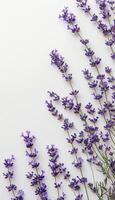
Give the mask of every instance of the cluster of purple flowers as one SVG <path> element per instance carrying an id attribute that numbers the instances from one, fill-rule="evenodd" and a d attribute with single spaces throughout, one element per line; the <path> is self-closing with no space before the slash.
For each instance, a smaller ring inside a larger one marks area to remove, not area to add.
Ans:
<path id="1" fill-rule="evenodd" d="M 65 23 L 67 23 L 67 27 L 71 32 L 75 34 L 75 33 L 79 33 L 80 29 L 80 28 L 77 23 L 76 20 L 76 18 L 74 14 L 69 12 L 68 9 L 68 7 L 65 7 L 62 11 L 62 12 L 59 16 L 60 19 L 64 20 Z M 73 17 L 70 17 L 71 16 Z"/>
<path id="2" fill-rule="evenodd" d="M 61 174 L 65 174 L 66 173 L 66 169 L 63 163 L 60 163 L 58 160 L 59 157 L 58 150 L 54 145 L 50 145 L 52 146 L 47 146 L 47 152 L 49 156 L 49 166 L 51 170 L 51 173 L 54 178 L 55 182 L 54 183 L 54 187 L 56 188 L 57 192 L 57 200 L 64 200 L 65 198 L 65 193 L 62 193 L 60 192 L 61 188 L 62 182 L 60 182 L 59 183 L 58 178 Z M 69 173 L 68 176 L 69 178 Z"/>
<path id="3" fill-rule="evenodd" d="M 44 171 L 39 169 L 39 166 L 40 164 L 38 160 L 38 152 L 34 146 L 35 136 L 31 135 L 31 132 L 29 131 L 24 132 L 26 133 L 22 133 L 22 137 L 25 143 L 27 149 L 26 151 L 26 155 L 29 159 L 29 165 L 30 165 L 32 170 L 27 173 L 26 175 L 27 179 L 29 179 L 31 184 L 35 189 L 35 195 L 39 196 L 41 200 L 48 200 L 47 187 L 44 181 L 45 177 L 45 173 Z"/>
<path id="4" fill-rule="evenodd" d="M 7 171 L 3 173 L 4 178 L 8 180 L 8 185 L 6 187 L 9 193 L 10 191 L 12 195 L 11 200 L 24 200 L 24 192 L 22 190 L 18 190 L 17 187 L 13 182 L 14 172 L 14 168 L 13 170 L 14 166 L 14 160 L 15 160 L 14 156 L 11 156 L 11 158 L 8 158 L 4 160 L 4 166 L 7 170 Z"/>
<path id="5" fill-rule="evenodd" d="M 72 74 L 68 73 L 68 66 L 66 62 L 64 61 L 64 57 L 61 56 L 56 49 L 54 51 L 53 49 L 51 53 L 50 54 L 51 60 L 51 64 L 57 66 L 57 67 L 62 74 L 62 75 L 65 79 L 67 81 L 71 81 L 72 77 Z"/>
<path id="6" fill-rule="evenodd" d="M 47 152 L 49 156 L 49 166 L 51 170 L 51 173 L 54 178 L 55 182 L 54 181 L 54 185 L 57 190 L 57 196 L 58 196 L 57 200 L 61 200 L 65 199 L 66 195 L 64 193 L 60 194 L 61 186 L 62 186 L 62 182 L 58 182 L 59 175 L 60 177 L 61 175 L 64 179 L 64 180 L 68 181 L 69 184 L 68 185 L 71 190 L 72 190 L 74 197 L 75 200 L 81 200 L 83 196 L 83 194 L 80 194 L 81 185 L 85 183 L 86 181 L 87 183 L 87 179 L 83 177 L 84 178 L 79 178 L 79 176 L 76 177 L 71 179 L 71 177 L 70 173 L 65 166 L 63 162 L 62 164 L 59 160 L 59 156 L 58 149 L 53 145 L 49 146 L 47 146 Z M 77 193 L 79 190 L 79 196 Z"/>
<path id="7" fill-rule="evenodd" d="M 112 20 L 111 17 L 112 13 L 113 14 L 115 6 L 115 1 L 101 0 L 95 0 L 98 6 L 100 11 L 99 14 L 101 19 L 99 19 L 99 16 L 93 12 L 90 5 L 89 5 L 87 0 L 76 0 L 76 2 L 77 6 L 81 8 L 83 11 L 89 15 L 91 21 L 95 22 L 96 25 L 98 29 L 102 32 L 105 37 L 105 44 L 110 47 L 111 54 L 111 58 L 114 59 L 115 59 L 115 20 Z"/>

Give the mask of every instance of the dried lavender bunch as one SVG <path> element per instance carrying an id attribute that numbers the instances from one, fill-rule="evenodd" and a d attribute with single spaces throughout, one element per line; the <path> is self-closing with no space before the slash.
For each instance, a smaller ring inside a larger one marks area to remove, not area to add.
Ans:
<path id="1" fill-rule="evenodd" d="M 98 76 L 96 81 L 92 75 L 89 70 L 85 69 L 83 71 L 83 74 L 85 78 L 88 82 L 89 87 L 91 88 L 93 92 L 94 98 L 99 103 L 98 114 L 103 117 L 105 123 L 104 126 L 103 126 L 106 131 L 108 131 L 109 134 L 113 143 L 113 145 L 115 145 L 114 140 L 115 139 L 113 139 L 115 135 L 114 130 L 115 132 L 114 125 L 114 114 L 115 116 L 114 101 L 113 95 L 114 93 L 114 89 L 111 88 L 114 88 L 114 77 L 110 75 L 106 79 L 104 74 L 100 76 L 101 80 L 98 80 L 99 78 L 99 76 Z M 111 91 L 112 90 L 113 90 L 111 95 L 109 99 L 108 96 L 109 98 L 108 92 L 110 95 Z M 107 73 L 109 73 L 106 70 L 109 67 L 105 68 L 106 74 Z M 100 93 L 99 94 L 99 89 L 101 89 Z M 98 86 L 98 81 L 99 81 L 99 85 Z M 104 98 L 105 95 L 105 100 Z"/>
<path id="2" fill-rule="evenodd" d="M 102 15 L 103 19 L 99 19 L 99 16 L 97 14 L 93 13 L 93 12 L 90 5 L 89 5 L 87 0 L 76 0 L 76 2 L 77 6 L 81 8 L 82 11 L 83 9 L 83 13 L 84 12 L 90 17 L 90 21 L 94 22 L 97 26 L 97 27 L 103 34 L 106 39 L 105 43 L 109 48 L 110 46 L 111 54 L 111 58 L 114 59 L 115 59 L 115 23 L 114 19 L 112 23 L 111 22 L 111 7 L 108 6 L 112 5 L 112 7 L 114 2 L 115 4 L 115 2 L 111 1 L 111 2 L 103 0 L 101 0 L 95 1 L 98 3 L 100 10 L 100 14 Z"/>
<path id="3" fill-rule="evenodd" d="M 89 127 L 87 122 L 87 115 L 83 113 L 82 109 L 81 108 L 81 103 L 78 102 L 78 95 L 79 91 L 73 89 L 72 78 L 72 73 L 71 75 L 71 80 L 69 77 L 68 79 L 66 78 L 67 83 L 69 84 L 72 91 L 70 92 L 69 96 L 71 96 L 71 98 L 67 97 L 61 98 L 59 97 L 54 99 L 56 101 L 61 100 L 61 104 L 65 107 L 63 108 L 71 110 L 75 113 L 79 114 L 80 118 L 85 124 L 86 129 L 91 129 L 90 131 L 97 129 L 97 127 L 95 127 L 95 125 L 97 121 L 98 118 L 97 115 L 95 119 L 89 119 L 94 125 L 94 127 Z M 104 108 L 103 108 L 100 100 L 102 97 L 102 95 L 97 94 L 96 90 L 97 82 L 97 81 L 91 79 L 93 78 L 91 74 L 88 70 L 84 70 L 83 72 L 86 79 L 91 81 L 87 83 L 89 83 L 90 88 L 93 88 L 94 90 L 94 98 L 99 101 L 100 106 L 98 114 L 102 115 L 104 119 L 106 122 L 106 130 L 110 124 L 110 120 L 107 124 L 107 121 L 105 117 L 105 113 L 107 112 L 107 109 L 109 113 L 112 117 L 112 111 L 113 111 L 114 114 L 114 109 L 112 110 L 112 109 L 110 110 L 109 108 L 112 108 L 114 104 L 114 100 L 112 103 L 108 102 L 104 103 Z M 60 70 L 58 65 L 57 62 L 61 62 L 59 61 L 63 59 L 63 61 L 62 66 L 65 63 L 64 58 L 60 55 L 57 50 L 53 50 L 50 54 L 51 58 L 51 64 L 52 64 L 58 68 Z M 62 75 L 64 78 L 67 77 L 68 71 L 68 69 L 66 69 L 66 72 L 62 72 L 61 70 Z M 53 95 L 50 91 L 50 97 L 53 97 Z M 105 86 L 106 82 L 103 82 L 104 86 Z M 99 78 L 101 75 L 96 78 L 100 79 Z M 98 85 L 101 87 L 102 87 L 102 85 Z M 74 102 L 73 98 L 74 100 L 75 98 L 75 104 Z M 67 63 L 66 66 L 68 66 Z M 92 113 L 93 115 L 95 114 L 93 113 Z M 105 93 L 106 95 L 106 90 Z M 94 112 L 94 109 L 93 110 Z"/>
<path id="4" fill-rule="evenodd" d="M 24 200 L 24 192 L 22 190 L 18 190 L 17 187 L 13 182 L 14 173 L 13 169 L 14 165 L 14 160 L 15 160 L 14 156 L 11 156 L 11 158 L 8 158 L 4 160 L 4 165 L 7 170 L 5 173 L 3 173 L 4 178 L 8 180 L 9 183 L 6 187 L 9 193 L 10 192 L 12 195 L 11 200 Z"/>
<path id="5" fill-rule="evenodd" d="M 73 15 L 73 12 L 72 14 L 70 13 L 69 12 L 67 8 L 66 7 L 63 11 L 62 9 L 62 13 L 59 17 L 64 20 L 65 23 L 67 23 L 67 26 L 76 36 L 77 34 L 80 39 L 80 41 L 85 48 L 84 50 L 85 52 L 85 56 L 89 59 L 89 63 L 91 66 L 92 67 L 96 69 L 97 75 L 96 79 L 98 80 L 93 80 L 93 82 L 91 82 L 90 87 L 92 87 L 94 90 L 94 98 L 99 101 L 101 111 L 103 108 L 101 102 L 102 96 L 104 99 L 104 101 L 107 106 L 109 104 L 108 95 L 109 88 L 108 83 L 105 78 L 105 74 L 101 74 L 99 68 L 101 62 L 101 58 L 100 58 L 96 56 L 94 51 L 88 46 L 89 40 L 83 38 L 80 33 L 80 28 L 78 29 L 74 28 L 77 26 L 78 28 L 78 24 L 76 25 L 75 15 L 74 18 L 74 23 L 72 22 L 68 22 L 68 19 L 70 15 Z M 107 129 L 110 134 L 111 135 L 113 134 L 114 136 L 114 125 L 115 127 L 114 117 L 113 119 L 110 113 L 110 110 L 108 110 L 109 114 L 109 119 L 107 118 L 106 117 L 104 112 L 102 112 L 102 115 L 106 124 L 105 128 Z M 98 91 L 100 88 L 100 94 L 98 94 L 96 88 L 98 82 Z M 111 136 L 111 138 L 115 146 L 114 140 Z M 92 78 L 91 76 L 90 78 Z M 114 104 L 114 101 L 113 102 Z M 109 106 L 108 107 L 109 109 Z"/>
<path id="6" fill-rule="evenodd" d="M 90 103 L 86 105 L 87 114 L 90 114 L 90 117 L 92 114 L 92 118 L 89 118 L 89 121 L 93 123 L 93 126 L 89 126 L 87 121 L 88 115 L 84 114 L 83 113 L 82 109 L 81 108 L 81 103 L 78 102 L 78 91 L 74 90 L 73 87 L 72 83 L 72 79 L 67 82 L 70 84 L 72 91 L 70 94 L 71 95 L 73 95 L 76 101 L 76 105 L 73 100 L 73 99 L 68 97 L 62 98 L 62 99 L 57 94 L 58 98 L 57 99 L 53 99 L 53 100 L 58 101 L 61 99 L 61 100 L 62 101 L 60 101 L 62 105 L 63 105 L 66 110 L 72 110 L 75 114 L 79 114 L 80 118 L 83 121 L 85 128 L 84 130 L 87 132 L 96 134 L 94 133 L 97 131 L 98 131 L 99 128 L 96 125 L 97 121 L 99 117 L 98 116 L 94 117 L 95 111 L 95 110 L 96 109 L 92 108 L 92 104 Z M 62 58 L 58 52 L 58 56 L 57 53 L 57 51 L 55 51 L 56 53 L 54 58 L 54 51 L 52 51 L 50 55 L 51 57 L 51 63 L 58 68 L 57 63 L 57 61 L 55 62 L 54 60 L 58 60 Z M 108 133 L 103 134 L 101 131 L 101 138 L 102 138 L 104 142 L 105 141 L 109 140 L 108 135 Z M 50 97 L 53 97 L 53 93 L 54 94 L 56 95 L 56 94 L 51 92 L 49 93 Z M 92 76 L 90 75 L 92 74 L 88 75 L 88 78 Z M 99 113 L 101 112 L 99 108 Z M 106 137 L 104 140 L 105 135 Z M 76 95 L 74 93 L 75 91 Z M 63 59 L 64 61 L 64 58 Z M 53 60 L 53 63 L 52 61 Z M 110 106 L 111 108 L 111 105 Z M 96 137 L 97 139 L 97 136 Z"/>
<path id="7" fill-rule="evenodd" d="M 73 89 L 72 80 L 72 73 L 71 75 L 71 79 L 65 79 L 70 85 L 72 90 L 72 92 L 70 92 L 70 95 L 72 95 L 75 97 L 77 105 L 78 105 L 80 105 L 76 107 L 80 109 L 76 109 L 75 111 L 75 105 L 73 101 L 73 99 L 63 98 L 61 103 L 64 105 L 65 109 L 72 110 L 73 108 L 74 113 L 79 113 L 81 118 L 85 123 L 85 131 L 91 133 L 92 130 L 93 132 L 93 138 L 91 134 L 90 138 L 84 138 L 85 133 L 84 130 L 79 134 L 79 139 L 76 135 L 76 134 L 69 136 L 68 140 L 73 146 L 73 141 L 77 141 L 78 143 L 85 144 L 85 148 L 83 150 L 85 153 L 87 149 L 90 156 L 90 157 L 87 161 L 97 165 L 98 166 L 102 169 L 103 174 L 106 174 L 110 180 L 111 178 L 108 172 L 106 173 L 105 169 L 102 164 L 104 164 L 104 166 L 106 162 L 106 166 L 110 167 L 111 164 L 110 159 L 108 159 L 106 158 L 110 156 L 111 160 L 114 160 L 113 156 L 113 151 L 112 153 L 111 148 L 105 145 L 103 145 L 97 144 L 101 141 L 100 140 L 98 134 L 94 131 L 97 131 L 98 127 L 94 127 L 94 128 L 87 126 L 86 119 L 87 121 L 87 115 L 83 115 L 82 111 L 81 110 L 81 104 L 78 103 L 77 94 L 78 96 L 78 91 L 77 91 Z M 63 77 L 65 78 L 65 75 L 68 74 L 68 66 L 66 62 L 64 60 L 64 57 L 60 56 L 60 55 L 57 50 L 53 50 L 50 55 L 51 57 L 51 64 L 52 64 L 57 67 L 62 74 Z M 52 99 L 49 104 L 47 100 L 47 105 L 48 109 L 53 115 L 57 117 L 59 112 L 58 111 L 54 106 L 52 103 L 52 100 L 55 102 L 60 100 L 61 99 L 59 95 L 58 95 L 54 92 L 48 92 L 50 97 L 52 98 Z M 94 118 L 95 109 L 93 108 L 91 103 L 90 103 L 86 105 L 86 109 L 88 114 L 92 115 L 92 118 L 89 118 L 91 122 L 95 125 L 97 121 L 98 117 L 96 117 Z M 64 122 L 62 128 L 66 131 L 68 132 L 68 130 L 70 131 L 74 124 L 69 122 L 68 119 L 64 119 Z M 103 134 L 102 131 L 100 136 L 103 142 L 105 142 L 109 140 L 107 132 L 106 134 Z M 92 149 L 92 145 L 90 144 L 94 144 L 99 154 L 94 155 L 94 149 Z M 65 62 L 66 64 L 66 71 L 62 71 L 63 65 L 65 65 Z M 101 155 L 101 159 L 98 161 L 97 157 L 99 159 Z M 99 195 L 97 191 L 96 193 L 99 198 Z M 78 162 L 75 166 L 79 166 Z M 88 77 L 91 77 L 91 74 L 89 74 Z M 52 113 L 52 110 L 53 111 L 55 114 Z M 57 112 L 54 112 L 56 109 Z M 61 120 L 63 119 L 62 117 Z M 113 184 L 113 179 L 112 182 Z"/>
<path id="8" fill-rule="evenodd" d="M 108 83 L 103 79 L 105 79 L 105 75 L 101 74 L 103 75 L 100 74 L 99 69 L 98 67 L 101 61 L 101 59 L 97 57 L 95 57 L 95 53 L 89 48 L 87 44 L 90 42 L 86 39 L 84 39 L 80 36 L 82 35 L 78 32 L 80 32 L 80 28 L 78 28 L 78 24 L 76 25 L 75 15 L 74 18 L 74 22 L 67 19 L 72 15 L 73 16 L 74 14 L 72 13 L 70 14 L 67 9 L 66 7 L 62 12 L 62 13 L 59 17 L 63 19 L 67 24 L 68 29 L 69 29 L 76 35 L 77 33 L 78 37 L 79 35 L 80 41 L 86 48 L 85 50 L 85 54 L 88 58 L 89 57 L 90 64 L 91 66 L 96 68 L 98 76 L 97 77 L 100 81 L 99 87 L 101 88 L 101 95 L 98 95 L 96 90 L 95 92 L 95 87 L 97 86 L 97 79 L 95 82 L 95 80 L 91 83 L 89 83 L 91 88 L 94 88 L 94 92 L 95 99 L 99 100 L 100 105 L 101 109 L 100 115 L 102 113 L 103 116 L 106 123 L 106 127 L 105 125 L 104 129 L 105 127 L 108 131 L 111 137 L 111 139 L 114 145 L 114 140 L 111 135 L 111 133 L 114 134 L 114 125 L 114 121 L 111 115 L 110 110 L 111 104 L 113 108 L 114 107 L 112 103 L 108 102 L 107 95 L 107 91 L 109 90 Z M 104 93 L 106 101 L 104 102 L 107 110 L 108 110 L 110 118 L 109 120 L 105 118 L 105 113 L 103 112 L 104 110 L 101 104 L 100 100 L 103 96 L 102 97 L 103 93 Z M 90 74 L 88 70 L 88 75 L 87 73 L 87 70 L 85 70 L 85 74 L 87 75 L 87 78 L 92 79 L 92 77 L 91 72 Z M 109 163 L 107 165 L 111 166 L 110 162 L 111 163 L 109 159 Z M 104 161 L 106 158 L 107 157 L 104 157 Z M 114 178 L 114 173 L 113 176 Z M 112 128 L 113 130 L 111 130 Z M 100 154 L 100 151 L 99 152 Z M 103 155 L 102 156 L 103 158 Z M 113 159 L 114 161 L 114 158 Z"/>
<path id="9" fill-rule="evenodd" d="M 42 200 L 48 200 L 47 186 L 46 185 L 44 181 L 45 177 L 45 173 L 44 171 L 39 169 L 40 164 L 38 160 L 38 152 L 36 148 L 34 146 L 35 138 L 36 140 L 35 136 L 32 135 L 30 131 L 25 131 L 27 132 L 22 133 L 22 137 L 25 143 L 27 149 L 26 151 L 26 155 L 29 159 L 29 166 L 31 166 L 31 171 L 29 171 L 26 175 L 27 179 L 29 179 L 32 187 L 35 189 L 35 195 L 41 199 Z"/>

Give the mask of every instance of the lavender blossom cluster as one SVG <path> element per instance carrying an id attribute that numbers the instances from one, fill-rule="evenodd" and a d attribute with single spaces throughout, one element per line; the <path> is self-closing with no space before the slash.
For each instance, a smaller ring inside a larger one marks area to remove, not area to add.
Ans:
<path id="1" fill-rule="evenodd" d="M 98 6 L 99 10 L 99 14 L 93 12 L 93 10 L 90 5 L 89 5 L 87 0 L 75 0 L 77 5 L 77 7 L 81 8 L 82 11 L 86 14 L 87 14 L 91 22 L 94 22 L 97 28 L 101 31 L 105 38 L 105 45 L 106 45 L 110 48 L 111 54 L 111 58 L 114 59 L 115 59 L 115 19 L 112 18 L 112 15 L 114 15 L 115 7 L 115 1 L 113 0 L 95 0 L 95 1 Z"/>
<path id="2" fill-rule="evenodd" d="M 11 158 L 8 158 L 4 160 L 4 167 L 6 168 L 6 172 L 3 173 L 4 178 L 8 180 L 8 185 L 6 187 L 8 192 L 10 192 L 12 197 L 11 196 L 11 200 L 24 200 L 24 192 L 23 190 L 19 190 L 17 189 L 17 185 L 13 182 L 14 174 L 14 168 L 13 170 L 14 166 L 14 161 L 15 159 L 13 155 L 12 154 Z"/>

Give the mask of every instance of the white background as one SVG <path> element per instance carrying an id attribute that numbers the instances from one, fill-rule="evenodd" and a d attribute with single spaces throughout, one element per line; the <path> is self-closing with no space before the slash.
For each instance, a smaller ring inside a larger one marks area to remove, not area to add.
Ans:
<path id="1" fill-rule="evenodd" d="M 68 168 L 73 172 L 73 176 L 77 175 L 71 166 L 72 159 L 68 153 L 68 145 L 66 142 L 66 135 L 60 127 L 60 125 L 48 112 L 45 105 L 45 101 L 47 97 L 47 91 L 49 90 L 58 92 L 61 95 L 67 95 L 70 89 L 61 77 L 61 74 L 50 65 L 49 53 L 54 48 L 58 49 L 65 58 L 70 67 L 70 72 L 73 72 L 74 83 L 80 91 L 80 95 L 79 100 L 82 100 L 84 104 L 93 99 L 90 94 L 87 84 L 82 75 L 82 69 L 86 67 L 90 68 L 87 60 L 83 54 L 83 49 L 78 38 L 75 38 L 68 30 L 67 32 L 65 25 L 57 18 L 64 6 L 69 6 L 70 10 L 74 11 L 80 24 L 83 36 L 90 39 L 92 48 L 96 51 L 97 55 L 102 57 L 102 71 L 104 66 L 114 66 L 109 56 L 109 51 L 104 44 L 104 39 L 102 35 L 88 19 L 88 17 L 79 10 L 76 5 L 74 0 L 10 0 L 5 0 L 0 2 L 0 186 L 0 199 L 10 199 L 10 197 L 6 190 L 7 181 L 3 178 L 2 174 L 4 170 L 3 164 L 3 160 L 13 154 L 16 156 L 15 171 L 16 175 L 15 180 L 19 188 L 25 189 L 25 200 L 36 199 L 34 195 L 34 191 L 30 188 L 28 180 L 26 180 L 25 175 L 28 169 L 24 143 L 20 137 L 22 131 L 31 130 L 33 134 L 35 134 L 38 140 L 37 144 L 39 151 L 39 158 L 41 163 L 41 167 L 46 171 L 49 196 L 52 200 L 56 198 L 56 194 L 53 188 L 53 181 L 48 168 L 48 157 L 45 149 L 47 144 L 56 144 L 59 148 L 62 161 L 64 161 Z M 84 175 L 87 175 L 91 181 L 90 170 L 84 168 Z M 68 192 L 67 196 L 67 200 L 74 199 L 71 192 Z M 92 0 L 88 0 L 92 5 L 94 12 L 97 8 Z M 76 120 L 77 127 L 80 129 L 80 124 L 79 120 Z"/>

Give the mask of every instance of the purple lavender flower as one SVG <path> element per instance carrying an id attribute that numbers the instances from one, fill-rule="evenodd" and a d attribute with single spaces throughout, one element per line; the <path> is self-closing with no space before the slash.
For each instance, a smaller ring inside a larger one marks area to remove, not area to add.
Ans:
<path id="1" fill-rule="evenodd" d="M 96 22 L 98 20 L 98 16 L 95 14 L 93 14 L 91 20 L 92 21 Z"/>
<path id="2" fill-rule="evenodd" d="M 4 165 L 6 168 L 10 168 L 13 167 L 15 158 L 14 157 L 12 154 L 11 158 L 7 159 L 4 160 Z"/>
<path id="3" fill-rule="evenodd" d="M 74 14 L 69 12 L 68 9 L 68 7 L 67 7 L 65 8 L 64 8 L 59 16 L 59 18 L 63 20 L 67 25 L 67 28 L 73 33 L 78 33 L 80 30 L 80 28 L 76 22 L 76 19 Z M 70 16 L 72 16 L 72 20 L 71 17 Z"/>
<path id="4" fill-rule="evenodd" d="M 73 164 L 76 168 L 81 168 L 83 163 L 83 159 L 80 157 L 78 157 L 77 160 L 74 161 Z"/>
<path id="5" fill-rule="evenodd" d="M 95 100 L 100 101 L 98 100 L 102 99 L 103 95 L 102 91 L 100 94 L 94 93 L 93 94 Z M 101 110 L 100 108 L 99 110 Z"/>
<path id="6" fill-rule="evenodd" d="M 111 55 L 111 58 L 114 59 L 115 59 L 115 55 L 114 51 Z"/>
<path id="7" fill-rule="evenodd" d="M 66 195 L 63 193 L 62 194 L 59 198 L 56 199 L 59 200 L 65 200 Z"/>
<path id="8" fill-rule="evenodd" d="M 67 109 L 72 110 L 74 106 L 74 104 L 73 99 L 67 98 L 69 97 L 65 97 L 61 99 L 62 104 L 66 110 Z"/>
<path id="9" fill-rule="evenodd" d="M 64 124 L 63 122 L 62 128 L 66 131 L 67 131 L 72 128 L 73 128 L 74 124 L 73 122 L 69 122 L 69 119 L 65 118 L 67 119 L 64 119 Z"/>
<path id="10" fill-rule="evenodd" d="M 57 66 L 57 67 L 60 71 L 62 73 L 66 73 L 68 69 L 68 65 L 65 63 L 64 59 L 65 58 L 61 56 L 56 49 L 54 51 L 53 49 L 51 53 L 50 54 L 51 60 L 51 64 Z"/>
<path id="11" fill-rule="evenodd" d="M 76 20 L 76 18 L 74 14 L 73 13 L 69 13 L 68 11 L 68 7 L 65 7 L 62 11 L 62 12 L 59 16 L 59 18 L 64 20 L 66 22 L 70 24 L 74 23 Z"/>
<path id="12" fill-rule="evenodd" d="M 88 57 L 92 57 L 94 55 L 94 51 L 89 48 L 87 49 L 85 49 L 85 55 Z"/>
<path id="13" fill-rule="evenodd" d="M 81 8 L 85 13 L 89 13 L 90 11 L 90 7 L 87 2 L 87 0 L 76 0 L 77 6 Z"/>
<path id="14" fill-rule="evenodd" d="M 64 175 L 65 179 L 67 178 L 67 180 L 70 176 L 71 175 L 67 172 L 66 174 L 66 169 L 63 163 L 59 162 L 59 156 L 58 149 L 53 145 L 49 146 L 47 146 L 47 152 L 49 156 L 49 166 L 51 170 L 51 173 L 54 178 L 55 182 L 54 183 L 54 187 L 56 188 L 57 192 L 57 196 L 58 196 L 57 200 L 60 200 L 65 199 L 65 195 L 63 192 L 62 194 L 60 193 L 62 182 L 58 182 L 58 178 L 60 175 Z"/>
<path id="15" fill-rule="evenodd" d="M 68 30 L 69 30 L 73 33 L 79 33 L 80 29 L 81 28 L 77 25 L 79 24 L 76 24 L 72 25 L 74 24 L 70 25 L 67 26 Z"/>
<path id="16" fill-rule="evenodd" d="M 59 120 L 62 120 L 63 118 L 63 114 L 58 112 L 58 111 L 54 106 L 51 100 L 49 101 L 51 102 L 46 101 L 46 104 L 49 112 Z"/>
<path id="17" fill-rule="evenodd" d="M 72 144 L 76 139 L 77 138 L 77 134 L 75 133 L 73 134 L 72 134 L 68 137 L 66 138 L 68 143 Z M 78 152 L 78 147 L 77 150 Z"/>
<path id="18" fill-rule="evenodd" d="M 62 74 L 62 77 L 67 81 L 71 81 L 72 79 L 72 74 L 66 72 L 68 72 L 68 64 L 65 62 L 64 57 L 61 56 L 57 50 L 52 50 L 52 52 L 50 54 L 51 60 L 51 64 L 57 67 Z"/>
<path id="19" fill-rule="evenodd" d="M 111 167 L 113 173 L 115 174 L 115 160 L 112 159 L 110 163 L 110 167 Z"/>
<path id="20" fill-rule="evenodd" d="M 114 43 L 115 42 L 111 39 L 108 40 L 104 43 L 108 46 L 112 46 Z"/>
<path id="21" fill-rule="evenodd" d="M 94 114 L 95 112 L 95 108 L 93 108 L 93 106 L 90 102 L 84 107 L 86 108 L 88 113 L 90 114 Z"/>
<path id="22" fill-rule="evenodd" d="M 113 45 L 115 41 L 114 38 L 115 37 L 114 24 L 112 26 L 111 21 L 111 12 L 112 8 L 111 10 L 112 7 L 109 5 L 115 4 L 115 2 L 114 1 L 100 0 L 96 0 L 96 2 L 98 5 L 100 10 L 100 14 L 101 14 L 104 20 L 105 18 L 108 22 L 109 29 L 107 26 L 108 25 L 103 24 L 102 21 L 99 25 L 99 28 L 103 30 L 103 33 L 109 35 L 108 40 L 104 43 L 109 46 L 110 46 L 111 52 L 112 52 L 111 54 L 111 58 L 114 59 L 115 59 L 115 54 Z M 104 29 L 108 30 L 107 31 L 107 34 L 106 31 Z"/>
<path id="23" fill-rule="evenodd" d="M 29 166 L 31 166 L 32 171 L 29 171 L 26 175 L 27 179 L 29 179 L 31 183 L 31 187 L 32 185 L 35 189 L 35 195 L 40 197 L 41 200 L 48 200 L 47 187 L 45 183 L 44 182 L 45 177 L 45 173 L 44 171 L 39 169 L 40 164 L 38 160 L 38 152 L 34 146 L 35 138 L 36 140 L 35 136 L 32 135 L 30 131 L 26 131 L 25 133 L 22 133 L 22 137 L 25 143 L 27 149 L 26 151 L 26 155 L 29 159 Z"/>
<path id="24" fill-rule="evenodd" d="M 55 177 L 59 175 L 64 173 L 66 170 L 66 168 L 65 168 L 63 163 L 59 163 L 58 160 L 59 158 L 58 149 L 53 145 L 49 146 L 47 146 L 47 152 L 49 156 L 49 166 L 51 170 L 51 174 Z"/>
<path id="25" fill-rule="evenodd" d="M 85 70 L 82 70 L 84 76 L 86 80 L 91 80 L 92 79 L 92 75 L 91 72 L 87 69 L 83 69 Z"/>
<path id="26" fill-rule="evenodd" d="M 6 187 L 9 193 L 10 191 L 12 194 L 11 200 L 24 200 L 24 192 L 22 190 L 18 190 L 16 185 L 11 181 L 13 181 L 14 173 L 13 169 L 14 165 L 14 160 L 15 160 L 14 156 L 10 156 L 12 157 L 4 160 L 4 165 L 7 170 L 7 172 L 3 173 L 4 178 L 8 180 L 9 184 L 7 187 L 6 185 Z"/>
<path id="27" fill-rule="evenodd" d="M 106 67 L 105 68 L 105 72 L 109 74 L 111 73 L 112 69 L 108 66 Z"/>
<path id="28" fill-rule="evenodd" d="M 96 0 L 96 2 L 99 6 L 100 10 L 100 13 L 104 19 L 105 19 L 111 16 L 110 13 L 110 12 L 107 5 L 107 1 L 105 0 Z"/>
<path id="29" fill-rule="evenodd" d="M 102 31 L 102 32 L 105 36 L 108 35 L 108 34 L 110 31 L 107 25 L 105 24 L 100 20 L 99 19 L 97 28 Z"/>
<path id="30" fill-rule="evenodd" d="M 115 126 L 115 122 L 113 120 L 109 120 L 105 126 L 105 129 L 109 130 L 113 127 Z"/>
<path id="31" fill-rule="evenodd" d="M 60 99 L 59 94 L 58 96 L 55 92 L 51 91 L 53 92 L 48 91 L 49 96 L 54 99 L 52 100 L 55 101 L 59 101 Z"/>
<path id="32" fill-rule="evenodd" d="M 75 199 L 76 200 L 82 200 L 83 194 L 79 194 Z"/>
<path id="33" fill-rule="evenodd" d="M 101 16 L 108 21 L 108 25 L 104 22 L 102 21 L 104 20 L 99 20 L 99 16 L 98 15 L 94 13 L 92 15 L 92 10 L 90 6 L 89 4 L 88 6 L 88 1 L 86 0 L 76 0 L 77 6 L 82 9 L 84 13 L 85 12 L 90 17 L 90 21 L 95 22 L 95 25 L 96 23 L 98 29 L 102 32 L 104 36 L 108 36 L 108 40 L 105 43 L 106 45 L 110 47 L 111 53 L 111 58 L 114 59 L 115 59 L 114 50 L 113 44 L 115 43 L 115 27 L 114 29 L 115 23 L 113 19 L 113 24 L 111 24 L 111 21 L 110 16 L 111 18 L 110 10 L 112 11 L 114 8 L 114 6 L 113 6 L 115 3 L 114 1 L 100 0 L 96 0 L 96 2 L 99 6 Z"/>
<path id="34" fill-rule="evenodd" d="M 51 64 L 57 66 L 57 67 L 61 72 L 62 73 L 66 73 L 67 72 L 68 66 L 65 62 L 64 59 L 64 57 L 63 57 L 59 54 L 57 50 L 52 50 L 52 52 L 50 54 L 51 60 Z"/>
<path id="35" fill-rule="evenodd" d="M 70 183 L 69 186 L 71 188 L 76 191 L 79 191 L 80 189 L 80 181 L 78 179 L 74 178 L 73 178 Z"/>
<path id="36" fill-rule="evenodd" d="M 97 57 L 96 57 L 92 60 L 93 59 L 88 60 L 90 61 L 90 65 L 93 67 L 97 67 L 100 63 L 101 62 L 101 58 Z"/>
<path id="37" fill-rule="evenodd" d="M 72 74 L 68 73 L 69 74 L 63 74 L 62 77 L 64 77 L 67 82 L 68 80 L 68 82 L 72 80 Z"/>
<path id="38" fill-rule="evenodd" d="M 101 132 L 101 137 L 104 142 L 109 141 L 109 133 L 108 132 L 106 133 Z"/>
<path id="39" fill-rule="evenodd" d="M 98 83 L 98 81 L 97 80 L 93 80 L 89 82 L 88 83 L 89 86 L 92 90 L 92 88 L 96 88 Z"/>
<path id="40" fill-rule="evenodd" d="M 81 103 L 76 103 L 73 108 L 75 114 L 76 113 L 80 113 L 81 105 Z"/>

